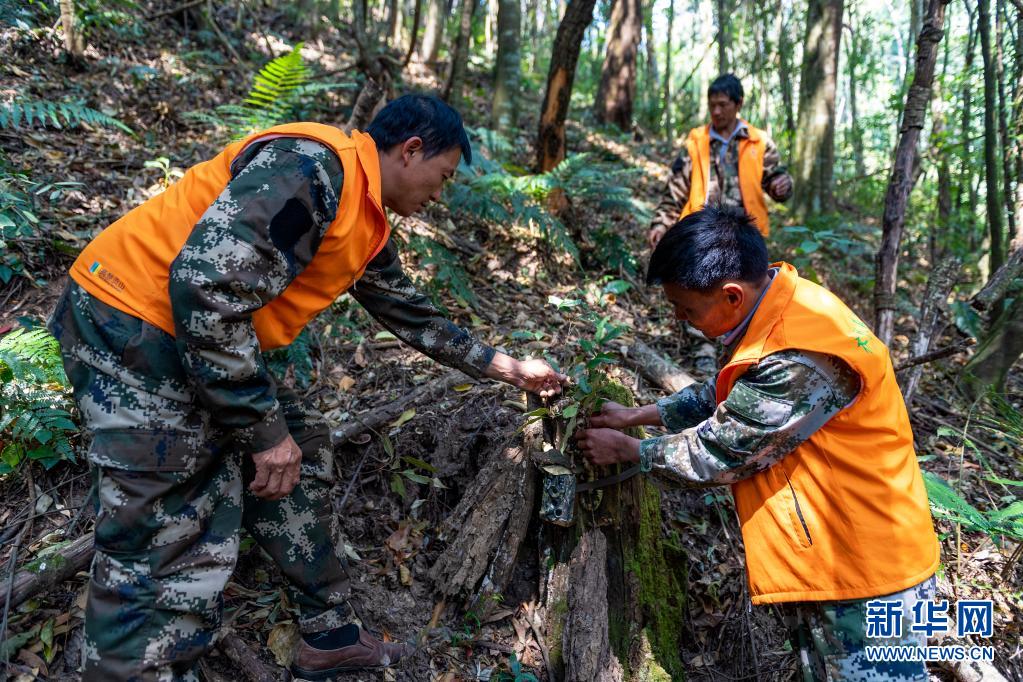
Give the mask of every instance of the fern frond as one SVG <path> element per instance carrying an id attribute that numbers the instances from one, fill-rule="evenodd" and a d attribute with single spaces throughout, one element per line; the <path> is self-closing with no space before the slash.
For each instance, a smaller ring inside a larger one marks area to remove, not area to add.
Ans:
<path id="1" fill-rule="evenodd" d="M 134 136 L 134 131 L 116 118 L 76 102 L 53 102 L 41 100 L 15 100 L 10 102 L 0 103 L 0 129 L 19 128 L 23 121 L 26 127 L 36 125 L 61 129 L 65 127 L 73 128 L 83 124 L 119 129 Z"/>

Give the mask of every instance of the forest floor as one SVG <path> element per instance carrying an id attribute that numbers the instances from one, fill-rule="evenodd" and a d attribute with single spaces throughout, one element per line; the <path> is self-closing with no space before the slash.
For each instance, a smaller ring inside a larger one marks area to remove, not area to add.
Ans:
<path id="1" fill-rule="evenodd" d="M 542 648 L 529 622 L 537 597 L 538 559 L 527 551 L 501 605 L 485 622 L 460 603 L 441 609 L 426 573 L 446 543 L 444 521 L 485 461 L 512 437 L 522 419 L 523 395 L 503 384 L 467 382 L 407 411 L 379 435 L 342 444 L 337 453 L 337 510 L 346 540 L 356 613 L 366 627 L 388 638 L 424 641 L 419 653 L 390 671 L 345 675 L 344 680 L 512 680 L 514 666 L 547 680 Z M 44 29 L 33 35 L 6 28 L 0 35 L 0 98 L 79 99 L 124 121 L 138 136 L 97 128 L 0 130 L 0 139 L 14 166 L 39 182 L 76 181 L 55 202 L 40 201 L 36 211 L 60 249 L 40 250 L 28 265 L 39 281 L 16 278 L 0 289 L 0 333 L 45 321 L 64 285 L 68 255 L 117 217 L 158 191 L 180 170 L 219 151 L 207 124 L 182 115 L 241 100 L 259 63 L 234 66 L 215 37 L 179 13 L 143 25 L 144 39 L 91 41 L 82 70 L 66 65 L 57 33 Z M 645 222 L 634 214 L 605 215 L 581 201 L 570 208 L 565 220 L 581 247 L 583 268 L 548 254 L 548 247 L 500 223 L 450 214 L 444 206 L 433 206 L 421 217 L 394 221 L 398 235 L 424 234 L 452 246 L 469 276 L 479 302 L 469 305 L 441 296 L 456 321 L 497 347 L 567 360 L 566 349 L 591 330 L 568 323 L 548 302 L 548 296 L 601 298 L 606 279 L 621 278 L 633 285 L 601 311 L 626 328 L 621 345 L 643 340 L 698 376 L 691 337 L 680 333 L 659 293 L 642 285 L 640 274 L 611 270 L 597 261 L 592 226 L 605 223 L 643 263 Z M 780 619 L 772 608 L 748 609 L 742 543 L 727 489 L 682 491 L 664 487 L 663 529 L 681 545 L 688 567 L 682 659 L 692 680 L 794 680 L 795 666 Z M 314 365 L 306 395 L 339 427 L 392 402 L 446 370 L 394 341 L 345 298 L 319 318 L 312 329 Z M 917 447 L 925 469 L 958 481 L 961 494 L 977 508 L 989 509 L 1019 497 L 1020 444 L 1003 435 L 983 407 L 971 407 L 952 389 L 962 358 L 929 364 L 912 410 Z M 15 558 L 18 569 L 91 528 L 88 473 L 84 458 L 49 469 L 24 469 L 0 479 L 0 567 L 12 568 L 12 540 L 31 515 L 30 531 Z M 943 597 L 994 599 L 995 665 L 1009 679 L 1022 680 L 1023 568 L 1007 563 L 1017 545 L 937 520 L 944 552 L 938 587 Z M 81 649 L 86 572 L 10 610 L 9 674 L 16 679 L 75 679 Z M 297 634 L 281 576 L 249 539 L 225 595 L 225 621 L 269 665 L 286 665 Z M 633 194 L 650 207 L 656 204 L 673 152 L 671 142 L 641 141 L 588 126 L 569 124 L 569 149 L 636 171 L 628 177 Z M 776 259 L 798 258 L 869 320 L 872 241 L 853 252 L 826 248 L 800 256 L 782 234 L 771 246 Z M 328 80 L 354 80 L 343 36 L 326 31 L 306 44 L 310 65 Z M 523 167 L 531 165 L 537 94 L 526 93 L 514 159 Z M 485 126 L 489 99 L 485 73 L 470 73 L 470 101 L 461 109 L 470 125 Z M 341 125 L 354 91 L 327 91 L 310 117 Z M 203 664 L 209 679 L 238 679 L 235 666 L 216 648 Z M 644 402 L 664 394 L 627 368 L 612 370 Z M 908 314 L 899 320 L 892 352 L 897 362 L 906 359 L 915 321 Z M 286 50 L 278 38 L 253 29 L 243 42 L 268 57 Z M 405 77 L 410 88 L 436 85 L 436 75 L 415 64 Z M 1008 382 L 1015 410 L 1023 409 L 1023 368 L 1018 363 Z M 909 259 L 904 286 L 918 294 L 924 289 L 919 259 Z M 427 280 L 437 269 L 410 252 L 403 255 L 407 268 Z M 953 679 L 950 670 L 934 667 L 934 679 Z M 859 223 L 876 226 L 876 216 L 858 216 Z M 412 465 L 420 479 L 403 475 Z"/>

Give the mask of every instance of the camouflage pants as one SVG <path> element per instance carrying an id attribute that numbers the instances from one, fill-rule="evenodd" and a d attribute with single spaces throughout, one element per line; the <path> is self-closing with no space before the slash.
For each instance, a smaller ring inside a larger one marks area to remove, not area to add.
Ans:
<path id="1" fill-rule="evenodd" d="M 58 305 L 49 326 L 60 341 L 65 365 L 84 423 L 93 438 L 88 456 L 98 496 L 94 557 L 86 611 L 84 680 L 195 680 L 194 663 L 209 648 L 220 625 L 224 591 L 238 556 L 240 527 L 244 527 L 279 566 L 289 582 L 289 595 L 301 612 L 300 626 L 306 633 L 325 630 L 347 622 L 349 585 L 339 552 L 337 527 L 331 504 L 333 462 L 328 429 L 321 415 L 301 404 L 295 395 L 281 388 L 278 394 L 289 430 L 302 451 L 301 481 L 291 494 L 278 502 L 259 499 L 246 490 L 255 473 L 249 456 L 232 446 L 231 435 L 212 430 L 208 414 L 193 400 L 171 337 L 160 330 L 103 304 L 72 283 Z"/>
<path id="2" fill-rule="evenodd" d="M 924 662 L 884 662 L 867 660 L 866 646 L 927 646 L 925 634 L 911 631 L 913 606 L 916 602 L 931 600 L 935 598 L 935 579 L 931 577 L 920 584 L 895 594 L 861 600 L 829 602 L 804 602 L 784 605 L 781 609 L 784 621 L 789 628 L 793 649 L 798 656 L 799 678 L 802 682 L 925 682 L 929 679 Z M 867 614 L 866 603 L 874 599 L 902 601 L 902 636 L 889 638 L 867 638 L 866 633 Z"/>

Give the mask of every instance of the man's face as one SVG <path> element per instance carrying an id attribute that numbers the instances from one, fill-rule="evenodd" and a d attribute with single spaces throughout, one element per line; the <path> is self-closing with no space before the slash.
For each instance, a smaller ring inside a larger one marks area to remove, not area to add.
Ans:
<path id="1" fill-rule="evenodd" d="M 718 130 L 725 130 L 731 127 L 738 115 L 742 102 L 735 102 L 726 95 L 719 93 L 714 93 L 708 97 L 708 103 L 712 126 Z"/>
<path id="2" fill-rule="evenodd" d="M 461 150 L 457 146 L 428 158 L 422 151 L 422 141 L 414 136 L 401 145 L 397 168 L 395 190 L 389 198 L 388 208 L 402 216 L 408 216 L 421 210 L 431 201 L 439 201 L 444 183 L 454 176 L 461 157 Z"/>
<path id="3" fill-rule="evenodd" d="M 673 306 L 676 319 L 688 323 L 709 338 L 715 338 L 726 334 L 740 324 L 744 320 L 743 304 L 747 297 L 747 292 L 740 284 L 733 282 L 726 282 L 708 291 L 689 290 L 673 283 L 664 284 L 663 289 L 667 299 Z"/>

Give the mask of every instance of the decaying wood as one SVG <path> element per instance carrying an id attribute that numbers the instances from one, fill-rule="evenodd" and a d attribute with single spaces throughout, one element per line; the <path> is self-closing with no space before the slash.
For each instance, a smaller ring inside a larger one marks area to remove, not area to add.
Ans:
<path id="1" fill-rule="evenodd" d="M 413 390 L 403 397 L 358 416 L 332 431 L 331 436 L 334 445 L 338 446 L 372 429 L 376 430 L 400 416 L 406 409 L 439 398 L 446 391 L 459 384 L 472 381 L 460 371 L 451 371 Z"/>
<path id="2" fill-rule="evenodd" d="M 281 678 L 281 670 L 263 662 L 258 656 L 238 635 L 231 631 L 227 631 L 221 635 L 217 645 L 221 652 L 237 666 L 239 670 L 245 677 L 253 682 L 275 682 Z"/>
<path id="3" fill-rule="evenodd" d="M 961 262 L 955 258 L 948 258 L 941 261 L 934 269 L 929 279 L 918 319 L 918 331 L 911 348 L 914 358 L 920 358 L 929 353 L 932 341 L 939 336 L 947 318 L 947 299 L 958 278 Z M 902 378 L 903 396 L 908 407 L 911 403 L 912 398 L 922 373 L 922 365 L 928 360 L 920 360 L 911 365 L 912 370 Z"/>
<path id="4" fill-rule="evenodd" d="M 534 424 L 525 428 L 520 436 L 515 436 L 493 455 L 464 494 L 459 504 L 445 523 L 443 534 L 451 538 L 445 550 L 430 569 L 429 576 L 438 592 L 446 596 L 470 597 L 476 604 L 490 604 L 486 596 L 500 593 L 510 579 L 519 551 L 534 512 L 536 473 L 530 459 L 530 452 L 539 442 L 540 425 Z"/>
<path id="5" fill-rule="evenodd" d="M 636 368 L 649 380 L 661 387 L 673 393 L 680 391 L 687 386 L 696 382 L 695 378 L 653 349 L 639 340 L 627 349 L 629 350 L 625 355 L 625 362 Z"/>
<path id="6" fill-rule="evenodd" d="M 9 587 L 11 608 L 16 607 L 28 599 L 41 594 L 64 582 L 88 566 L 94 553 L 94 535 L 90 532 L 77 539 L 46 558 L 37 571 L 22 570 L 15 575 L 12 584 L 5 582 L 0 591 L 1 595 L 6 595 Z M 0 608 L 5 607 L 4 603 L 0 601 Z M 0 596 L 0 599 L 6 600 L 6 596 Z"/>
<path id="7" fill-rule="evenodd" d="M 621 665 L 610 648 L 607 593 L 608 589 L 607 560 L 607 539 L 599 529 L 588 530 L 580 539 L 569 562 L 569 573 L 567 603 L 568 611 L 562 636 L 562 647 L 566 671 L 565 682 L 613 682 L 621 679 L 623 673 Z"/>
<path id="8" fill-rule="evenodd" d="M 980 311 L 986 311 L 1003 298 L 1010 285 L 1023 275 L 1023 246 L 1014 250 L 1009 258 L 989 279 L 981 291 L 976 294 L 970 301 L 971 306 Z"/>

